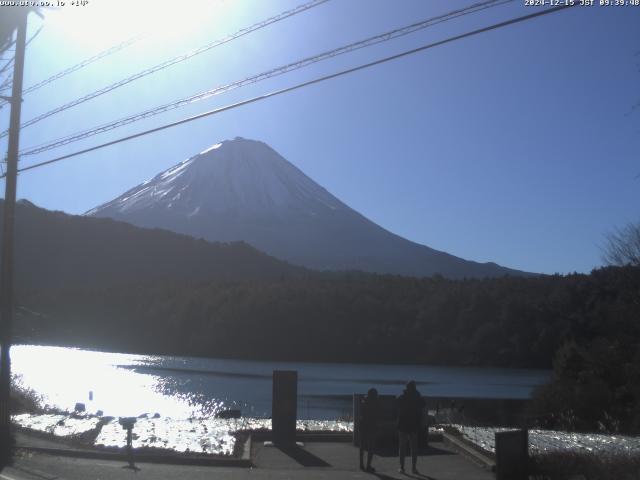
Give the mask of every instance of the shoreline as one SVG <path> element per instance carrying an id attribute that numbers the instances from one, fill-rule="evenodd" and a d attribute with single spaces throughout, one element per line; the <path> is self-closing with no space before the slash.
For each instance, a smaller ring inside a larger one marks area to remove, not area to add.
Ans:
<path id="1" fill-rule="evenodd" d="M 53 431 L 27 427 L 20 425 L 13 416 L 12 423 L 16 437 L 15 448 L 32 450 L 71 456 L 75 455 L 89 457 L 95 455 L 107 458 L 122 458 L 126 460 L 128 455 L 126 446 L 109 446 L 95 443 L 103 427 L 117 420 L 112 417 L 101 417 L 95 427 L 74 434 L 64 435 L 57 434 Z M 239 431 L 234 433 L 234 445 L 232 454 L 190 451 L 178 451 L 174 449 L 154 446 L 138 446 L 133 448 L 134 456 L 147 461 L 151 458 L 178 459 L 188 459 L 196 463 L 200 460 L 236 460 L 244 458 L 246 443 L 251 433 L 246 431 Z M 76 417 L 72 414 L 60 414 L 43 413 L 39 414 L 21 414 L 35 416 L 66 416 L 69 420 Z M 90 418 L 97 418 L 92 416 L 86 416 Z M 123 429 L 123 439 L 125 434 Z"/>
<path id="2" fill-rule="evenodd" d="M 215 356 L 193 353 L 181 353 L 176 351 L 130 348 L 125 351 L 97 344 L 77 342 L 66 343 L 28 338 L 15 339 L 13 346 L 25 346 L 54 347 L 113 354 L 167 357 L 179 357 L 189 359 L 222 360 L 241 362 L 257 362 L 290 363 L 305 365 L 316 365 L 320 364 L 337 365 L 371 366 L 371 367 L 386 366 L 400 367 L 405 366 L 431 367 L 441 369 L 457 369 L 462 368 L 482 371 L 490 369 L 527 373 L 548 373 L 552 371 L 551 367 L 535 366 L 530 367 L 471 363 L 414 363 L 403 361 L 386 361 L 382 363 L 378 361 L 359 360 L 355 358 L 348 360 L 335 360 L 319 358 L 315 360 L 273 356 L 249 358 L 245 356 L 224 354 Z"/>
<path id="3" fill-rule="evenodd" d="M 251 449 L 250 440 L 250 435 L 244 435 L 238 443 L 241 447 L 232 456 L 209 454 L 193 452 L 177 452 L 169 449 L 153 448 L 135 448 L 131 457 L 125 448 L 114 447 L 88 446 L 76 440 L 16 426 L 16 441 L 14 447 L 14 451 L 22 451 L 67 457 L 109 460 L 116 460 L 125 462 L 156 463 L 184 465 L 219 466 L 251 467 L 250 453 Z"/>
<path id="4" fill-rule="evenodd" d="M 173 419 L 169 417 L 139 417 L 133 429 L 133 446 L 136 453 L 186 456 L 202 458 L 238 458 L 242 456 L 245 443 L 250 435 L 258 433 L 271 434 L 271 419 L 255 418 L 225 419 L 206 417 L 186 419 Z M 94 415 L 88 415 L 64 413 L 25 413 L 12 416 L 12 422 L 16 427 L 16 431 L 44 441 L 60 442 L 66 447 L 88 451 L 114 452 L 120 454 L 126 451 L 126 432 L 115 417 L 98 417 Z M 329 421 L 297 420 L 297 429 L 299 433 L 324 432 L 351 435 L 353 424 L 347 421 Z"/>

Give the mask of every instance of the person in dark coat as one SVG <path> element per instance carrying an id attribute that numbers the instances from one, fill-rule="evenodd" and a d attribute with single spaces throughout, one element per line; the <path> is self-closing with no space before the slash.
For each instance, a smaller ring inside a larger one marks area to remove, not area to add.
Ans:
<path id="1" fill-rule="evenodd" d="M 403 392 L 397 400 L 398 417 L 397 426 L 399 434 L 399 448 L 400 472 L 405 473 L 405 460 L 407 449 L 407 444 L 409 444 L 412 460 L 412 473 L 417 473 L 417 461 L 418 433 L 420 429 L 425 402 L 416 388 L 416 382 L 410 381 Z"/>
<path id="2" fill-rule="evenodd" d="M 372 472 L 376 470 L 372 467 L 372 462 L 380 414 L 380 409 L 379 404 L 378 393 L 375 388 L 371 388 L 362 402 L 360 406 L 360 416 L 359 420 L 360 436 L 360 448 L 359 453 L 360 469 Z M 363 461 L 365 449 L 367 452 L 367 463 L 365 468 Z"/>

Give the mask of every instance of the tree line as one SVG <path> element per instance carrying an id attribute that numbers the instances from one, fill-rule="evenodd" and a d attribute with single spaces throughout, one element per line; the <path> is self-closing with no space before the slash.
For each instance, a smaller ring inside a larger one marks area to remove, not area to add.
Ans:
<path id="1" fill-rule="evenodd" d="M 162 282 L 123 286 L 61 288 L 27 291 L 20 294 L 16 335 L 21 341 L 70 345 L 131 352 L 254 359 L 341 362 L 407 363 L 415 364 L 554 368 L 552 383 L 537 394 L 536 413 L 546 425 L 564 425 L 576 429 L 639 430 L 640 389 L 640 267 L 605 267 L 588 274 L 557 275 L 528 278 L 508 277 L 480 280 L 448 280 L 442 277 L 418 278 L 358 273 L 308 273 L 291 278 L 181 283 Z"/>

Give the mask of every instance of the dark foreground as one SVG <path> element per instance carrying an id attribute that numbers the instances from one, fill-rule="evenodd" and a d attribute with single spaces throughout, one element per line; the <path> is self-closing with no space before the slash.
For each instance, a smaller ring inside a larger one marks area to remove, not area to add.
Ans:
<path id="1" fill-rule="evenodd" d="M 370 474 L 358 470 L 357 449 L 347 442 L 307 442 L 303 448 L 283 449 L 264 446 L 263 442 L 254 441 L 251 450 L 251 458 L 254 466 L 250 468 L 189 466 L 142 463 L 136 464 L 137 470 L 126 468 L 125 462 L 119 461 L 64 457 L 31 452 L 24 450 L 18 452 L 13 466 L 4 469 L 0 476 L 0 480 L 31 480 L 54 479 L 77 480 L 136 479 L 173 480 L 177 478 L 198 480 L 215 478 L 220 479 L 266 478 L 273 479 L 324 479 L 328 478 L 345 479 L 359 478 L 449 480 L 474 480 L 493 479 L 494 475 L 443 443 L 435 442 L 420 456 L 418 464 L 420 474 L 401 475 L 397 472 L 398 460 L 396 456 L 375 457 L 376 473 Z"/>

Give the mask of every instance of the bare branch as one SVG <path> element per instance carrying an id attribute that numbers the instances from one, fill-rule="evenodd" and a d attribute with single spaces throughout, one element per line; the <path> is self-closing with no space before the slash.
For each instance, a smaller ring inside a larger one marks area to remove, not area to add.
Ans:
<path id="1" fill-rule="evenodd" d="M 632 223 L 615 231 L 607 236 L 607 243 L 603 249 L 603 260 L 609 265 L 623 266 L 628 265 L 640 266 L 640 222 L 638 223 Z"/>

